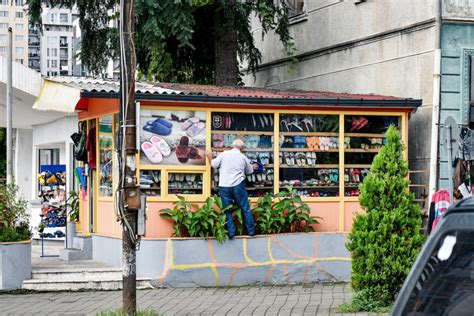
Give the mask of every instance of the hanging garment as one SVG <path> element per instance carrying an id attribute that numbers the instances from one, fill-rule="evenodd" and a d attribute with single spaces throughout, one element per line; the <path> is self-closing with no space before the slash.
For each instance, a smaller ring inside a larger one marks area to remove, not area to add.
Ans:
<path id="1" fill-rule="evenodd" d="M 450 205 L 450 193 L 446 190 L 442 189 L 433 194 L 432 201 L 434 204 L 433 210 L 430 206 L 430 212 L 429 217 L 430 221 L 428 226 L 432 228 L 430 232 L 434 230 L 442 215 L 446 212 Z"/>
<path id="2" fill-rule="evenodd" d="M 86 140 L 87 139 L 86 126 L 86 122 L 82 122 L 78 124 L 78 132 L 75 133 L 71 135 L 71 139 L 73 140 L 74 144 L 74 156 L 76 160 L 80 161 L 87 162 Z"/>
<path id="3" fill-rule="evenodd" d="M 463 158 L 468 161 L 473 160 L 474 160 L 474 134 L 472 130 L 468 128 L 463 127 L 461 130 L 459 137 L 460 137 L 460 150 Z"/>
<path id="4" fill-rule="evenodd" d="M 456 159 L 455 164 L 455 169 L 454 173 L 453 182 L 454 188 L 458 188 L 464 182 L 467 177 L 468 165 L 467 161 L 460 159 Z"/>
<path id="5" fill-rule="evenodd" d="M 88 153 L 88 160 L 89 168 L 94 169 L 96 169 L 96 131 L 95 127 L 92 127 L 88 132 L 87 134 L 86 149 Z"/>

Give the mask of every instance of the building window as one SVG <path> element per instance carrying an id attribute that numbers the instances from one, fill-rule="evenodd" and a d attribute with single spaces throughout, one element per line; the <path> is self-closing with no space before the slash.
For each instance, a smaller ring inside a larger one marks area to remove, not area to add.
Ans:
<path id="1" fill-rule="evenodd" d="M 23 59 L 15 59 L 16 62 L 23 64 Z"/>
<path id="2" fill-rule="evenodd" d="M 7 29 L 8 27 L 8 23 L 0 23 L 0 29 Z"/>
<path id="3" fill-rule="evenodd" d="M 57 60 L 51 60 L 51 68 L 57 68 L 58 67 Z"/>
<path id="4" fill-rule="evenodd" d="M 58 39 L 58 37 L 56 36 L 47 36 L 47 43 L 50 45 L 57 45 Z"/>
<path id="5" fill-rule="evenodd" d="M 6 53 L 7 51 L 7 47 L 5 46 L 0 46 L 0 53 Z"/>
<path id="6" fill-rule="evenodd" d="M 24 13 L 22 12 L 16 12 L 15 15 L 16 18 L 23 18 L 24 17 Z"/>
<path id="7" fill-rule="evenodd" d="M 289 17 L 295 17 L 305 13 L 306 11 L 306 7 L 305 0 L 287 0 L 288 8 L 289 12 L 288 13 Z"/>
<path id="8" fill-rule="evenodd" d="M 68 21 L 68 14 L 66 13 L 61 13 L 60 16 L 60 22 L 67 23 Z"/>
<path id="9" fill-rule="evenodd" d="M 7 11 L 0 11 L 0 17 L 8 17 L 9 16 L 9 12 Z"/>
<path id="10" fill-rule="evenodd" d="M 6 42 L 8 38 L 6 34 L 0 34 L 0 42 Z"/>
<path id="11" fill-rule="evenodd" d="M 17 54 L 22 54 L 24 50 L 24 48 L 22 47 L 17 47 L 16 46 L 15 51 Z"/>
<path id="12" fill-rule="evenodd" d="M 57 14 L 55 13 L 51 13 L 50 16 L 50 21 L 51 23 L 55 23 L 57 19 Z"/>
<path id="13" fill-rule="evenodd" d="M 0 0 L 0 5 L 8 5 L 8 0 Z"/>
<path id="14" fill-rule="evenodd" d="M 57 57 L 58 55 L 58 49 L 56 48 L 51 48 L 51 56 L 53 57 Z"/>
<path id="15" fill-rule="evenodd" d="M 47 63 L 47 68 L 50 68 L 50 61 L 48 58 Z"/>
<path id="16" fill-rule="evenodd" d="M 22 35 L 15 35 L 15 41 L 23 41 L 24 40 L 24 36 Z"/>
<path id="17" fill-rule="evenodd" d="M 15 25 L 15 29 L 18 30 L 23 30 L 24 29 L 24 25 L 20 23 L 16 23 Z"/>
<path id="18" fill-rule="evenodd" d="M 23 6 L 24 4 L 24 0 L 15 0 L 15 5 L 18 6 Z"/>

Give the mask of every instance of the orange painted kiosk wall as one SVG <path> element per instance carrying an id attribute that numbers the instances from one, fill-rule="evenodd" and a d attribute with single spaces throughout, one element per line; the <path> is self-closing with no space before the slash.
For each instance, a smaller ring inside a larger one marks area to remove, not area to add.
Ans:
<path id="1" fill-rule="evenodd" d="M 143 192 L 148 194 L 147 233 L 145 239 L 158 239 L 171 237 L 173 231 L 171 222 L 159 217 L 159 210 L 171 206 L 179 194 L 194 202 L 201 202 L 216 192 L 214 175 L 209 164 L 204 160 L 204 150 L 209 149 L 217 153 L 225 149 L 221 142 L 228 143 L 230 138 L 243 137 L 247 142 L 247 153 L 251 157 L 270 157 L 265 166 L 267 181 L 250 179 L 257 182 L 248 189 L 253 203 L 259 195 L 278 192 L 287 185 L 292 185 L 302 193 L 303 199 L 311 206 L 312 214 L 322 217 L 315 231 L 328 232 L 350 232 L 354 214 L 360 211 L 357 194 L 357 186 L 370 167 L 371 161 L 383 143 L 384 131 L 390 122 L 397 125 L 405 145 L 408 137 L 408 120 L 413 108 L 406 107 L 394 108 L 374 107 L 274 106 L 262 104 L 222 104 L 199 102 L 140 100 L 141 113 L 140 123 L 141 143 L 149 142 L 157 127 L 152 123 L 161 118 L 171 122 L 175 114 L 174 127 L 177 139 L 179 135 L 200 135 L 195 145 L 196 154 L 185 162 L 180 162 L 178 145 L 169 144 L 173 153 L 158 163 L 152 163 L 141 150 L 138 159 L 140 163 L 138 174 L 142 178 Z M 81 100 L 81 104 L 87 103 L 86 110 L 79 113 L 79 119 L 87 122 L 88 129 L 96 125 L 97 168 L 89 178 L 86 197 L 80 201 L 80 220 L 76 229 L 85 236 L 92 234 L 121 238 L 121 227 L 116 218 L 114 207 L 114 192 L 116 185 L 115 133 L 118 128 L 118 100 L 113 98 L 90 98 Z M 249 124 L 266 126 L 266 129 L 229 130 L 225 127 L 233 125 L 238 121 L 247 120 Z M 301 147 L 303 138 L 310 142 L 318 142 L 317 147 L 309 148 L 307 143 Z M 321 131 L 317 131 L 313 124 L 319 124 Z M 303 128 L 292 123 L 308 124 Z M 190 187 L 182 187 L 179 183 L 187 183 Z M 178 117 L 186 112 L 189 117 Z M 184 130 L 189 124 L 192 131 Z M 295 179 L 300 174 L 302 179 Z M 195 121 L 187 119 L 195 117 Z"/>

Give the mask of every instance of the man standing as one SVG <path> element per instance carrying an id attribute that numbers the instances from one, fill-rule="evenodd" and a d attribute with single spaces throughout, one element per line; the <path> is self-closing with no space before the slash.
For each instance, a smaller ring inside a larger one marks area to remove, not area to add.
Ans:
<path id="1" fill-rule="evenodd" d="M 241 151 L 244 146 L 244 142 L 240 139 L 235 139 L 233 143 L 233 149 L 223 152 L 214 159 L 212 159 L 212 152 L 208 151 L 206 153 L 207 159 L 213 168 L 219 168 L 219 193 L 224 207 L 230 205 L 234 202 L 239 206 L 242 212 L 244 223 L 247 229 L 248 235 L 254 236 L 254 221 L 250 209 L 245 183 L 246 175 L 253 173 L 254 169 L 258 168 L 258 164 L 251 164 L 249 160 Z M 226 227 L 228 231 L 228 235 L 230 239 L 234 238 L 236 229 L 232 217 L 232 210 L 226 211 Z"/>

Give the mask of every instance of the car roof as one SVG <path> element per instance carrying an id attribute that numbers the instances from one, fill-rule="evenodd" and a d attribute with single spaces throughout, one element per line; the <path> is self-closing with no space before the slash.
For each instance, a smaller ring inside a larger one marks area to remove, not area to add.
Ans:
<path id="1" fill-rule="evenodd" d="M 444 217 L 448 216 L 450 214 L 462 212 L 474 213 L 474 197 L 469 197 L 464 199 L 463 199 L 457 203 L 450 207 L 444 215 Z"/>

